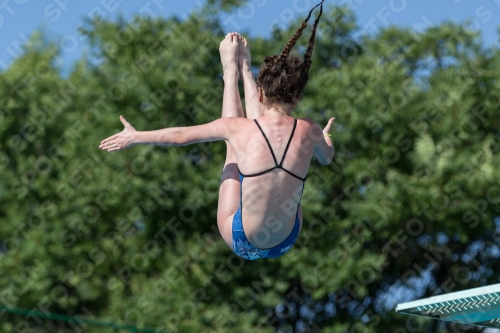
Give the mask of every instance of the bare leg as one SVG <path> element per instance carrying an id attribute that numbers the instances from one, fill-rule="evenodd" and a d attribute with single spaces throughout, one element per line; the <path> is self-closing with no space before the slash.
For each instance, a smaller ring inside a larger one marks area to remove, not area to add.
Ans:
<path id="1" fill-rule="evenodd" d="M 239 70 L 244 87 L 245 99 L 245 103 L 247 118 L 252 119 L 256 119 L 262 116 L 263 114 L 261 107 L 261 103 L 259 101 L 257 87 L 253 74 L 251 70 L 251 60 L 250 49 L 247 40 L 242 36 L 238 34 L 239 40 L 239 51 L 238 64 Z"/>
<path id="2" fill-rule="evenodd" d="M 231 145 L 226 140 L 227 153 L 223 170 L 219 194 L 217 219 L 218 227 L 222 237 L 229 246 L 232 247 L 232 217 L 239 207 L 240 201 L 240 185 L 238 171 L 237 159 L 234 151 Z M 223 66 L 224 76 L 224 90 L 222 112 L 222 117 L 244 117 L 243 110 L 238 89 L 238 68 L 237 64 L 238 54 L 238 37 L 233 33 L 229 33 L 221 43 L 220 47 L 221 61 Z"/>
<path id="3" fill-rule="evenodd" d="M 220 47 L 221 60 L 223 68 L 224 86 L 224 90 L 222 110 L 222 117 L 244 117 L 244 115 L 238 88 L 238 61 L 237 63 L 239 49 L 237 33 L 229 33 L 223 41 L 221 42 Z"/>

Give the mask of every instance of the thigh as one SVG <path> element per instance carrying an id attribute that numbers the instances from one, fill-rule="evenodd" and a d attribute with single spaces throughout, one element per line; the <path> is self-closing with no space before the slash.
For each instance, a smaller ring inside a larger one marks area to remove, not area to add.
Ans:
<path id="1" fill-rule="evenodd" d="M 298 214 L 299 216 L 300 224 L 299 235 L 300 233 L 300 232 L 302 228 L 303 224 L 303 219 L 302 206 L 303 205 L 299 204 Z"/>
<path id="2" fill-rule="evenodd" d="M 236 163 L 228 163 L 224 166 L 219 193 L 217 219 L 218 227 L 222 237 L 229 246 L 232 247 L 232 222 L 234 215 L 239 208 L 240 204 L 240 184 L 238 171 L 238 167 Z"/>

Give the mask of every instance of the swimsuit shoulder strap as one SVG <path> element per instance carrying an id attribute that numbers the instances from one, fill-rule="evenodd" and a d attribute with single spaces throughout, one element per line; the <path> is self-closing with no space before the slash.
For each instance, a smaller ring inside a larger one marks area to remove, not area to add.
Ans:
<path id="1" fill-rule="evenodd" d="M 279 165 L 280 167 L 282 166 L 287 153 L 289 147 L 292 139 L 293 138 L 297 123 L 297 119 L 294 119 L 294 123 L 290 138 L 285 149 L 282 159 Z"/>
<path id="2" fill-rule="evenodd" d="M 257 120 L 258 119 L 254 119 L 254 121 L 258 127 L 260 131 L 264 137 L 266 141 L 271 153 L 274 160 L 276 166 L 278 166 L 277 160 L 275 156 L 269 141 Z"/>

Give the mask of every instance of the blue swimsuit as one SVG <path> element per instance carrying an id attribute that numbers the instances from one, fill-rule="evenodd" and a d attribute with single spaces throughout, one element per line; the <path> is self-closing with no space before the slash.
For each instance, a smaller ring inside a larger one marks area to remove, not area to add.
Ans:
<path id="1" fill-rule="evenodd" d="M 254 260 L 262 258 L 275 258 L 282 255 L 292 248 L 298 237 L 300 229 L 300 220 L 298 211 L 300 204 L 300 199 L 297 209 L 294 227 L 289 235 L 284 241 L 272 248 L 266 249 L 255 248 L 248 240 L 244 232 L 242 222 L 242 199 L 240 199 L 240 206 L 233 218 L 232 226 L 233 246 L 233 251 L 239 256 L 248 260 Z M 275 167 L 259 173 L 250 175 L 243 175 L 239 170 L 240 186 L 240 198 L 242 198 L 242 185 L 244 177 L 255 177 L 269 172 L 277 168 L 281 169 L 296 178 L 304 182 L 305 182 L 306 178 L 301 178 L 282 167 L 283 163 L 297 124 L 297 119 L 295 119 L 291 135 L 286 147 L 280 164 L 278 164 L 276 158 L 269 142 L 258 122 L 254 119 L 255 122 L 265 139 L 268 145 L 275 163 Z M 302 191 L 303 192 L 304 185 L 303 184 Z"/>

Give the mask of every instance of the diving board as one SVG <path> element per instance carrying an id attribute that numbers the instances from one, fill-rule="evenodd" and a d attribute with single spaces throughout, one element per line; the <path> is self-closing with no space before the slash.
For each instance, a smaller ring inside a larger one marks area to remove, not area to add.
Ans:
<path id="1" fill-rule="evenodd" d="M 398 304 L 395 312 L 409 315 L 427 317 L 446 321 L 457 322 L 463 324 L 472 324 L 485 327 L 500 328 L 500 284 L 493 285 L 460 291 L 410 302 Z"/>

